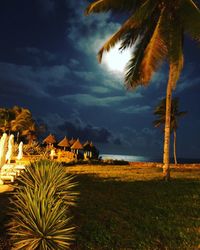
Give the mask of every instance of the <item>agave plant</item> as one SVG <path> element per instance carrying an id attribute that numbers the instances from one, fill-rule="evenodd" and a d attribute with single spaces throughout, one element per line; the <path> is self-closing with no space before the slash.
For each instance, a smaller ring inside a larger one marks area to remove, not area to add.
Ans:
<path id="1" fill-rule="evenodd" d="M 68 249 L 73 238 L 74 227 L 70 225 L 71 218 L 69 214 L 69 209 L 70 205 L 74 205 L 77 195 L 78 194 L 72 191 L 76 184 L 71 176 L 67 176 L 64 169 L 59 164 L 45 160 L 41 160 L 30 165 L 27 170 L 21 177 L 14 196 L 12 200 L 13 204 L 12 215 L 12 219 L 9 225 L 9 229 L 13 245 L 13 249 L 18 250 L 28 249 L 35 250 L 61 250 Z"/>
<path id="2" fill-rule="evenodd" d="M 18 187 L 19 188 L 23 188 L 23 186 L 28 186 L 34 190 L 38 188 L 41 184 L 46 190 L 48 188 L 49 192 L 55 192 L 55 196 L 56 198 L 64 200 L 66 204 L 70 206 L 75 204 L 75 203 L 78 193 L 72 190 L 78 184 L 72 180 L 75 178 L 71 175 L 67 175 L 64 169 L 60 163 L 51 161 L 44 159 L 42 159 L 42 160 L 31 163 L 29 167 L 28 165 L 27 171 L 23 174 L 19 180 L 20 184 L 23 184 Z"/>

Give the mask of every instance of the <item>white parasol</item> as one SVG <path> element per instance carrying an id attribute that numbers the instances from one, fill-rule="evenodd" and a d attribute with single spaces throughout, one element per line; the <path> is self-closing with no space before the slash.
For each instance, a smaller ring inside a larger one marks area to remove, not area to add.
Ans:
<path id="1" fill-rule="evenodd" d="M 0 168 L 5 164 L 6 160 L 7 143 L 7 135 L 8 134 L 4 133 L 1 138 L 0 141 Z"/>
<path id="2" fill-rule="evenodd" d="M 23 158 L 23 142 L 21 141 L 18 148 L 18 154 L 17 159 L 20 160 Z"/>
<path id="3" fill-rule="evenodd" d="M 13 154 L 14 140 L 14 136 L 15 135 L 11 134 L 8 141 L 8 150 L 6 154 L 6 162 L 7 160 L 9 164 L 10 162 Z"/>

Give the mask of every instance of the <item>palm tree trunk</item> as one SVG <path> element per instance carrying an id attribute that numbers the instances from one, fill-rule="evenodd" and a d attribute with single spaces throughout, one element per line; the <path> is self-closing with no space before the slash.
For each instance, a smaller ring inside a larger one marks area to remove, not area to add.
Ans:
<path id="1" fill-rule="evenodd" d="M 170 178 L 170 167 L 169 163 L 170 163 L 169 159 L 170 149 L 170 128 L 171 112 L 171 108 L 172 90 L 171 83 L 170 79 L 169 79 L 167 87 L 166 98 L 166 109 L 165 126 L 164 142 L 164 146 L 163 163 L 163 176 L 164 180 L 168 181 Z"/>
<path id="2" fill-rule="evenodd" d="M 174 163 L 177 164 L 177 160 L 176 149 L 176 129 L 174 129 L 174 143 L 173 147 L 174 151 Z"/>

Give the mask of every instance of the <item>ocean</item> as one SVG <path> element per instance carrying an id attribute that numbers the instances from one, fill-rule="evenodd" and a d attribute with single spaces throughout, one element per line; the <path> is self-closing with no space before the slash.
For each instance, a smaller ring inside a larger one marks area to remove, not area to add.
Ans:
<path id="1" fill-rule="evenodd" d="M 107 154 L 101 154 L 100 157 L 104 160 L 108 159 L 117 160 L 122 160 L 130 162 L 144 162 L 149 161 L 151 160 L 147 157 L 140 156 L 124 155 Z"/>
<path id="2" fill-rule="evenodd" d="M 100 154 L 100 157 L 104 160 L 108 159 L 117 160 L 122 160 L 130 162 L 162 162 L 162 158 L 154 158 L 143 156 L 124 155 L 113 154 Z M 179 158 L 177 159 L 178 163 L 200 163 L 200 159 L 198 158 Z M 170 161 L 172 163 L 174 163 L 173 157 Z"/>

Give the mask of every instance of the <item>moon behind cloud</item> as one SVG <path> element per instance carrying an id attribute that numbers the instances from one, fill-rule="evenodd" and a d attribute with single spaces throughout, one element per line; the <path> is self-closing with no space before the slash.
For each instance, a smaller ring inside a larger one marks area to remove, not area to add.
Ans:
<path id="1" fill-rule="evenodd" d="M 124 72 L 126 66 L 131 57 L 131 50 L 129 49 L 127 49 L 121 52 L 119 49 L 121 45 L 118 43 L 117 45 L 108 52 L 103 55 L 103 57 L 102 61 L 103 65 L 105 65 L 108 70 L 111 71 L 120 73 Z"/>

